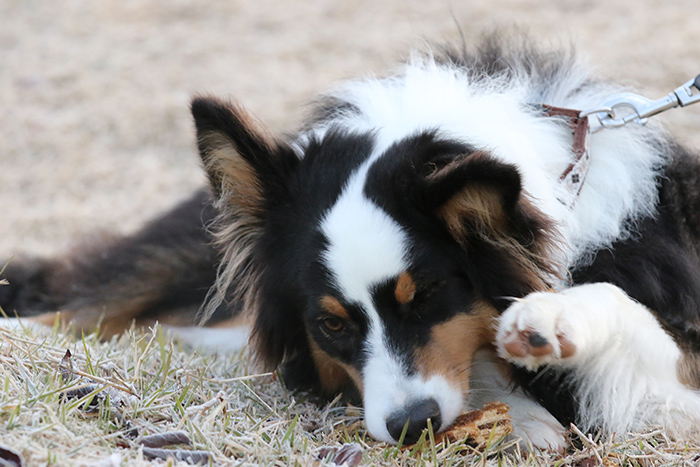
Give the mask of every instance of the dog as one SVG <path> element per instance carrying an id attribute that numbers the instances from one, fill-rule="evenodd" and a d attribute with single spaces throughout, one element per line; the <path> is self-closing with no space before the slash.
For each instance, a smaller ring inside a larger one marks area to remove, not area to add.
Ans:
<path id="1" fill-rule="evenodd" d="M 12 285 L 0 288 L 0 304 L 7 311 L 52 324 L 57 310 L 79 328 L 99 327 L 104 336 L 120 332 L 132 322 L 191 325 L 201 304 L 208 323 L 225 327 L 242 315 L 252 319 L 251 346 L 258 361 L 267 369 L 280 368 L 289 388 L 362 400 L 368 433 L 386 443 L 414 443 L 429 425 L 436 431 L 447 427 L 463 410 L 496 400 L 509 404 L 514 433 L 533 446 L 554 450 L 566 447 L 566 427 L 573 422 L 582 429 L 621 433 L 663 424 L 673 436 L 690 436 L 700 424 L 700 162 L 657 126 L 635 124 L 583 134 L 574 129 L 596 124 L 578 111 L 595 107 L 620 87 L 594 78 L 570 51 L 544 51 L 519 38 L 510 41 L 496 34 L 485 37 L 474 49 L 445 47 L 413 58 L 393 76 L 349 81 L 318 100 L 310 121 L 294 137 L 275 137 L 240 104 L 202 95 L 191 101 L 198 146 L 210 186 L 134 235 L 81 249 L 61 259 L 12 261 L 3 274 Z"/>

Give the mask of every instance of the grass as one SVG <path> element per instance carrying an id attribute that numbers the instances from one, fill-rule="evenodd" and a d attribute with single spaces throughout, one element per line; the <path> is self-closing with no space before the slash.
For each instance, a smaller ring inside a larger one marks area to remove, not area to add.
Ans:
<path id="1" fill-rule="evenodd" d="M 203 464 L 220 465 L 290 466 L 327 465 L 332 453 L 323 447 L 337 448 L 352 442 L 362 453 L 361 465 L 410 466 L 593 466 L 697 465 L 700 461 L 699 442 L 673 442 L 665 437 L 662 430 L 628 436 L 624 439 L 596 439 L 574 431 L 572 437 L 580 447 L 565 454 L 522 452 L 516 443 L 496 439 L 480 453 L 462 443 L 436 445 L 430 433 L 412 447 L 400 448 L 373 441 L 366 433 L 359 408 L 340 406 L 337 400 L 320 407 L 286 390 L 274 374 L 258 374 L 248 365 L 245 351 L 237 355 L 210 355 L 179 347 L 166 339 L 158 327 L 145 333 L 134 330 L 104 343 L 93 334 L 76 338 L 58 328 L 42 331 L 16 326 L 8 330 L 0 326 L 0 447 L 10 448 L 22 454 L 26 466 L 95 466 L 190 465 L 174 459 L 150 460 L 141 441 L 151 435 L 181 432 L 192 440 L 188 446 L 164 446 L 171 453 L 196 451 L 209 457 Z"/>

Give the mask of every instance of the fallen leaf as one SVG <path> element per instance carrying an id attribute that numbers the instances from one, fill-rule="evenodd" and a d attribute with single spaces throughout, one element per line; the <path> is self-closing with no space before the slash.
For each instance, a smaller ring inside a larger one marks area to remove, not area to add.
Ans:
<path id="1" fill-rule="evenodd" d="M 181 431 L 177 431 L 173 432 L 170 432 L 145 436 L 137 443 L 150 448 L 159 448 L 174 445 L 191 445 L 191 440 L 185 432 Z"/>
<path id="2" fill-rule="evenodd" d="M 7 447 L 0 445 L 0 467 L 24 467 L 24 462 L 21 455 L 17 452 Z"/>
<path id="3" fill-rule="evenodd" d="M 75 377 L 73 370 L 72 356 L 71 351 L 67 349 L 65 354 L 60 363 L 59 362 L 59 367 L 61 371 L 61 375 L 64 381 L 68 382 L 72 381 Z"/>
<path id="4" fill-rule="evenodd" d="M 169 458 L 174 458 L 178 460 L 187 462 L 191 464 L 204 463 L 208 463 L 212 457 L 210 453 L 206 451 L 196 451 L 173 449 L 175 450 L 167 449 L 160 449 L 143 447 L 143 454 L 150 459 L 161 459 L 166 460 Z"/>
<path id="5" fill-rule="evenodd" d="M 359 465 L 362 459 L 363 452 L 361 446 L 356 443 L 343 444 L 340 448 L 326 446 L 321 448 L 320 449 L 317 455 L 318 458 L 332 464 L 339 466 L 345 465 L 349 467 L 355 467 Z"/>

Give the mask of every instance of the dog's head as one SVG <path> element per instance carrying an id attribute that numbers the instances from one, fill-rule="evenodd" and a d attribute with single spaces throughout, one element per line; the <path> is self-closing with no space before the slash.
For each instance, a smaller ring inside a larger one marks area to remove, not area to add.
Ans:
<path id="1" fill-rule="evenodd" d="M 218 286 L 221 297 L 231 285 L 255 317 L 253 344 L 258 359 L 270 369 L 282 364 L 287 384 L 331 395 L 355 391 L 362 397 L 368 429 L 375 438 L 395 443 L 406 426 L 406 441 L 415 441 L 430 420 L 434 429 L 447 425 L 459 414 L 468 395 L 470 368 L 475 350 L 492 342 L 493 320 L 512 298 L 546 287 L 548 247 L 547 223 L 524 195 L 517 170 L 464 143 L 442 138 L 435 132 L 417 133 L 379 150 L 372 134 L 358 134 L 331 128 L 321 136 L 290 144 L 274 138 L 240 106 L 200 97 L 192 103 L 201 154 L 221 215 L 218 231 L 224 258 Z"/>

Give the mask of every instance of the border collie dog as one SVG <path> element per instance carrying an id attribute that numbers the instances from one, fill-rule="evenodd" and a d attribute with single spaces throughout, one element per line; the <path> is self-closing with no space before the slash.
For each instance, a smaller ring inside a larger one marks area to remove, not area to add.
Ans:
<path id="1" fill-rule="evenodd" d="M 575 422 L 581 429 L 623 433 L 661 424 L 674 436 L 690 436 L 700 427 L 700 177 L 700 162 L 653 124 L 592 131 L 588 139 L 588 166 L 583 183 L 572 192 L 561 179 L 576 158 L 571 119 L 545 109 L 592 109 L 620 88 L 593 78 L 568 52 L 552 52 L 490 36 L 472 51 L 449 49 L 414 58 L 393 76 L 347 82 L 319 100 L 314 118 L 294 137 L 274 137 L 239 104 L 201 96 L 191 102 L 199 149 L 211 187 L 131 236 L 60 259 L 12 263 L 4 273 L 12 286 L 0 288 L 0 306 L 19 315 L 62 310 L 62 316 L 85 328 L 101 322 L 104 334 L 121 331 L 132 319 L 185 324 L 203 302 L 205 315 L 219 323 L 227 311 L 252 317 L 251 345 L 259 361 L 267 368 L 281 368 L 288 386 L 331 397 L 339 393 L 362 400 L 368 432 L 377 440 L 414 442 L 430 422 L 434 430 L 448 426 L 462 411 L 496 399 L 509 405 L 515 433 L 539 448 L 563 449 L 568 423 Z"/>

